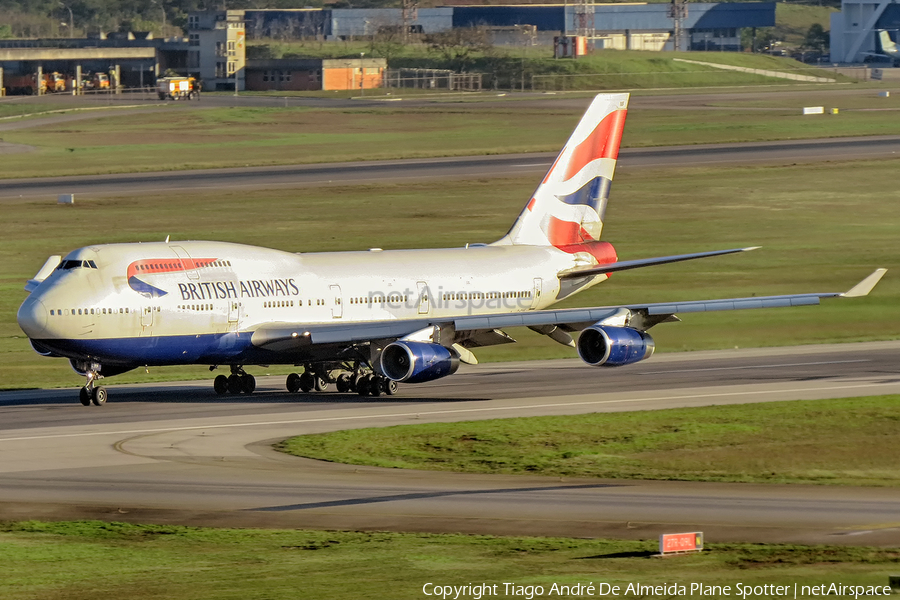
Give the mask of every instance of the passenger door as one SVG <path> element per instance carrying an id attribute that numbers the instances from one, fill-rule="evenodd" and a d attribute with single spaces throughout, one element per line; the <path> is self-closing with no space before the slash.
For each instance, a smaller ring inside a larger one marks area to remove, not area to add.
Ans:
<path id="1" fill-rule="evenodd" d="M 342 318 L 342 298 L 341 287 L 338 285 L 330 285 L 330 290 L 333 298 L 332 311 L 332 318 Z"/>
<path id="2" fill-rule="evenodd" d="M 430 313 L 430 304 L 428 283 L 421 281 L 417 282 L 418 294 L 418 315 L 426 315 Z"/>

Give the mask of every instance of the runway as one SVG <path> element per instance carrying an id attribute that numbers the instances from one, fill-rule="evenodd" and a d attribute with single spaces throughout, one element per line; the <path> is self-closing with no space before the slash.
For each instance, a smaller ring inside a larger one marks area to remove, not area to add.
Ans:
<path id="1" fill-rule="evenodd" d="M 111 400 L 105 407 L 81 407 L 73 389 L 3 392 L 0 396 L 0 515 L 5 519 L 44 518 L 82 518 L 232 526 L 299 527 L 594 537 L 652 538 L 663 531 L 702 529 L 710 541 L 755 541 L 895 546 L 900 526 L 900 498 L 895 489 L 788 485 L 761 485 L 472 475 L 393 470 L 330 464 L 281 455 L 270 444 L 291 435 L 372 426 L 550 414 L 573 415 L 582 413 L 900 393 L 900 342 L 873 343 L 660 355 L 644 363 L 618 369 L 592 369 L 575 360 L 478 365 L 440 382 L 402 386 L 400 396 L 376 399 L 337 394 L 291 395 L 283 390 L 283 377 L 260 377 L 257 394 L 217 399 L 208 381 L 109 387 Z"/>
<path id="2" fill-rule="evenodd" d="M 91 196 L 118 194 L 137 196 L 175 191 L 192 191 L 222 189 L 300 187 L 459 178 L 539 176 L 547 172 L 556 153 L 522 154 L 320 164 L 124 174 L 97 176 L 81 176 L 29 179 L 3 179 L 0 188 L 0 199 L 25 198 L 41 199 L 69 193 Z M 743 164 L 785 164 L 834 160 L 875 159 L 900 155 L 900 136 L 875 136 L 869 137 L 664 147 L 623 149 L 619 155 L 618 170 L 623 173 L 633 169 L 644 169 Z"/>

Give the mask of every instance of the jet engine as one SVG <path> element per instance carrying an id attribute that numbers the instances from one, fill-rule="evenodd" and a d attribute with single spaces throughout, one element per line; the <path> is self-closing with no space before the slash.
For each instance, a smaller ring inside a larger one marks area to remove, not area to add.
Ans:
<path id="1" fill-rule="evenodd" d="M 385 347 L 380 356 L 381 370 L 385 376 L 394 381 L 413 383 L 418 383 L 430 381 L 453 374 L 457 371 L 460 362 L 458 353 L 451 349 L 434 343 L 407 341 L 396 341 Z"/>
<path id="2" fill-rule="evenodd" d="M 620 366 L 635 363 L 648 358 L 653 354 L 655 347 L 654 341 L 647 333 L 632 328 L 597 324 L 583 330 L 578 339 L 576 347 L 579 355 L 583 361 L 592 366 L 604 366 L 609 367 Z"/>

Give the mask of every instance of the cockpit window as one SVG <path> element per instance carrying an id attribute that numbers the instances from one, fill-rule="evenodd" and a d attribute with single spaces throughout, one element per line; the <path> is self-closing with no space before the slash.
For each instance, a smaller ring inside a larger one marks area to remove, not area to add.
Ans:
<path id="1" fill-rule="evenodd" d="M 69 270 L 81 268 L 99 269 L 93 260 L 62 260 L 56 270 Z"/>

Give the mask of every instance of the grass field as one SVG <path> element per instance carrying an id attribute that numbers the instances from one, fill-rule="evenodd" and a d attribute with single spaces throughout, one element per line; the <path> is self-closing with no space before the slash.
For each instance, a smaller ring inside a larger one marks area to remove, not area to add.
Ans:
<path id="1" fill-rule="evenodd" d="M 898 191 L 890 175 L 900 169 L 900 158 L 787 166 L 699 168 L 643 172 L 624 169 L 617 174 L 603 235 L 624 259 L 754 245 L 764 248 L 751 253 L 620 273 L 604 284 L 564 302 L 561 306 L 611 304 L 846 290 L 878 266 L 892 269 L 869 298 L 827 301 L 820 307 L 685 315 L 683 323 L 662 325 L 651 330 L 660 351 L 669 351 L 892 339 L 900 337 L 900 258 L 896 250 Z M 21 286 L 40 268 L 47 256 L 93 243 L 179 239 L 210 239 L 262 245 L 293 251 L 331 251 L 369 248 L 444 247 L 491 241 L 503 235 L 535 186 L 531 178 L 368 185 L 284 190 L 242 190 L 136 197 L 83 198 L 71 207 L 29 200 L 4 202 L 5 231 L 0 250 L 0 388 L 78 385 L 80 380 L 62 359 L 46 359 L 34 354 L 15 322 L 15 311 L 26 295 Z M 522 343 L 480 350 L 477 355 L 481 361 L 575 356 L 573 351 L 528 331 L 510 330 Z M 203 366 L 134 372 L 111 380 L 124 382 L 207 376 Z M 280 215 L 277 224 L 247 215 Z"/>
<path id="2" fill-rule="evenodd" d="M 140 600 L 179 598 L 253 600 L 335 600 L 367 598 L 399 600 L 425 597 L 422 587 L 428 583 L 440 585 L 498 584 L 496 597 L 516 597 L 505 592 L 504 582 L 543 587 L 543 596 L 550 596 L 552 586 L 609 582 L 625 591 L 629 583 L 648 585 L 700 583 L 730 587 L 730 595 L 714 594 L 706 597 L 734 597 L 737 585 L 818 585 L 838 582 L 845 585 L 886 586 L 900 556 L 897 550 L 819 546 L 728 544 L 707 543 L 704 553 L 661 560 L 650 558 L 657 548 L 656 541 L 636 541 L 382 533 L 212 529 L 89 522 L 25 522 L 0 525 L 0 558 L 5 566 L 0 591 L 4 600 L 125 598 Z M 459 599 L 474 600 L 474 594 L 459 595 Z"/>
<path id="3" fill-rule="evenodd" d="M 849 485 L 900 486 L 900 395 L 832 400 L 801 401 L 633 412 L 503 419 L 455 423 L 440 423 L 354 430 L 294 437 L 276 446 L 293 455 L 351 464 L 461 472 L 524 474 L 575 477 Z"/>
<path id="4" fill-rule="evenodd" d="M 827 32 L 830 27 L 830 14 L 839 10 L 837 8 L 825 6 L 816 6 L 783 2 L 776 5 L 776 23 L 774 31 L 778 38 L 783 39 L 788 45 L 799 46 L 803 44 L 810 26 L 817 23 L 823 26 Z"/>
<path id="5" fill-rule="evenodd" d="M 511 102 L 446 103 L 401 108 L 388 103 L 383 107 L 358 109 L 262 108 L 165 109 L 136 116 L 124 114 L 4 132 L 3 141 L 36 146 L 36 152 L 5 155 L 0 165 L 0 178 L 186 169 L 544 151 L 558 151 L 578 120 L 577 110 L 549 99 L 527 103 Z M 756 141 L 887 134 L 900 134 L 900 95 L 880 99 L 874 90 L 864 88 L 852 94 L 826 89 L 806 95 L 789 96 L 757 94 L 714 99 L 713 105 L 697 110 L 640 109 L 630 111 L 622 146 L 626 147 Z M 812 103 L 845 109 L 838 116 L 803 117 L 799 108 Z"/>

